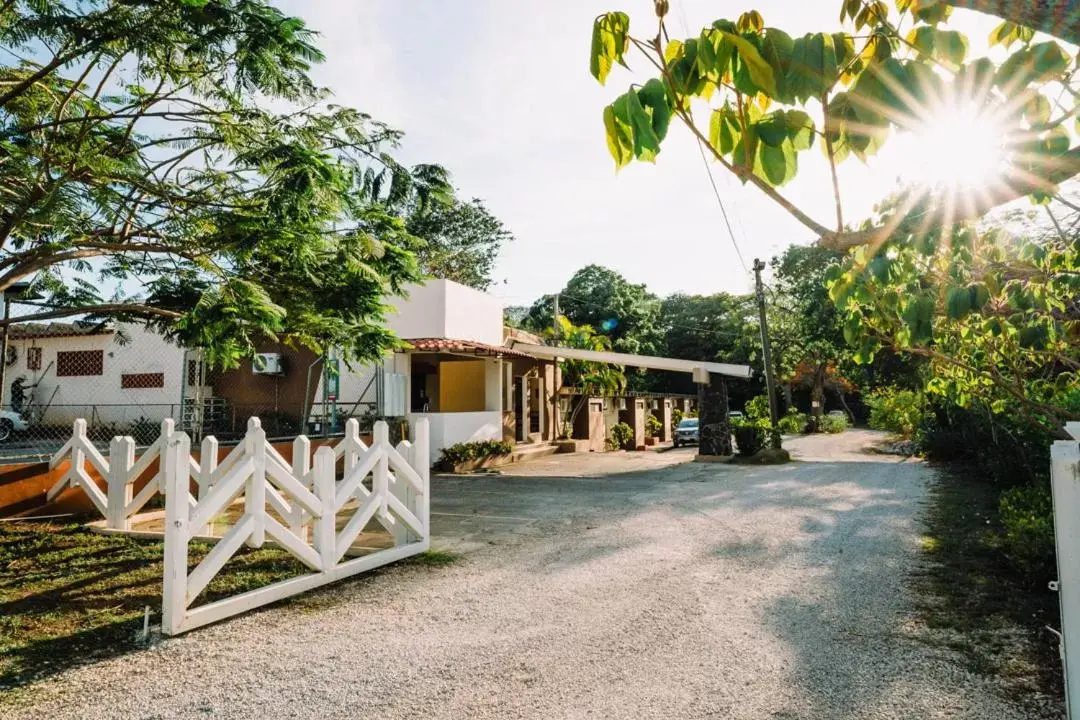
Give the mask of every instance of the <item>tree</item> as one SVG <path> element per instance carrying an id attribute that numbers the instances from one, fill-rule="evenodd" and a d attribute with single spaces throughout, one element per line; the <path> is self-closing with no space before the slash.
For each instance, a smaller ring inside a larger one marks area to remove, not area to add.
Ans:
<path id="1" fill-rule="evenodd" d="M 839 394 L 847 384 L 838 381 L 842 376 L 836 366 L 847 349 L 836 307 L 830 299 L 825 284 L 826 273 L 843 255 L 820 246 L 792 246 L 771 262 L 776 285 L 772 304 L 775 313 L 784 318 L 778 325 L 780 334 L 774 347 L 777 376 L 789 383 L 807 384 L 811 391 L 811 427 L 816 430 L 824 413 L 826 386 L 832 386 Z"/>
<path id="2" fill-rule="evenodd" d="M 513 236 L 498 219 L 489 212 L 480 199 L 474 199 L 469 202 L 438 203 L 426 210 L 419 209 L 407 217 L 406 224 L 410 233 L 424 242 L 415 250 L 424 273 L 437 278 L 448 279 L 483 290 L 489 289 L 493 282 L 492 274 L 499 251 L 504 244 L 513 240 Z"/>
<path id="3" fill-rule="evenodd" d="M 609 396 L 622 392 L 626 386 L 626 378 L 622 370 L 617 366 L 605 363 L 580 360 L 562 359 L 560 363 L 562 378 L 562 387 L 571 388 L 577 391 L 569 414 L 564 419 L 564 432 L 569 435 L 581 410 L 585 407 L 590 396 L 603 395 Z M 569 348 L 599 351 L 611 351 L 611 342 L 607 337 L 597 334 L 591 326 L 575 326 L 566 318 L 560 316 L 558 321 L 559 329 L 559 345 Z M 551 336 L 552 332 L 550 328 L 546 335 Z"/>
<path id="4" fill-rule="evenodd" d="M 210 361 L 230 366 L 268 335 L 320 350 L 333 344 L 352 359 L 376 358 L 395 341 L 383 325 L 385 296 L 420 277 L 405 223 L 391 211 L 364 174 L 376 168 L 396 187 L 432 187 L 430 165 L 413 173 L 397 165 L 388 153 L 401 135 L 357 110 L 331 105 L 307 75 L 312 64 L 323 60 L 310 30 L 262 0 L 86 0 L 82 2 L 11 0 L 0 4 L 0 44 L 18 59 L 0 67 L 0 292 L 29 277 L 48 294 L 47 309 L 11 322 L 74 316 L 148 321 L 183 343 L 207 347 Z"/>
<path id="5" fill-rule="evenodd" d="M 654 36 L 632 36 L 629 16 L 620 12 L 603 13 L 593 24 L 590 72 L 603 84 L 616 63 L 625 64 L 632 47 L 657 70 L 658 76 L 630 89 L 603 110 L 608 147 L 618 168 L 634 160 L 655 161 L 673 118 L 683 123 L 723 168 L 757 187 L 834 250 L 881 243 L 894 229 L 894 224 L 846 229 L 836 164 L 852 155 L 864 159 L 878 151 L 894 130 L 912 129 L 921 123 L 927 107 L 946 100 L 975 105 L 981 121 L 998 123 L 1008 135 L 1009 161 L 1000 178 L 985 191 L 957 203 L 952 193 L 925 193 L 909 198 L 910 204 L 893 215 L 892 222 L 932 227 L 977 218 L 1005 202 L 1030 195 L 1040 199 L 1056 194 L 1058 185 L 1080 172 L 1080 147 L 1073 147 L 1067 127 L 1077 111 L 1077 102 L 1051 103 L 1048 95 L 1063 86 L 1070 98 L 1080 97 L 1073 85 L 1073 58 L 1056 41 L 1037 41 L 1030 28 L 1006 21 L 991 34 L 991 43 L 1019 47 L 1000 65 L 985 57 L 968 59 L 968 39 L 956 30 L 942 29 L 953 8 L 936 0 L 896 0 L 894 10 L 883 0 L 843 0 L 840 18 L 852 28 L 792 37 L 777 27 L 766 27 L 760 14 L 750 10 L 735 20 L 719 19 L 692 38 L 671 41 L 665 22 L 669 2 L 656 0 L 658 23 Z M 822 223 L 784 197 L 778 189 L 798 174 L 798 156 L 819 141 L 830 165 L 835 204 L 835 224 Z M 1055 27 L 1047 3 L 1023 3 L 1039 11 L 1006 13 L 1045 27 Z M 957 0 L 950 4 L 993 11 L 1022 3 Z M 703 101 L 708 104 L 706 125 L 694 111 Z M 899 31 L 903 22 L 913 26 L 906 34 Z"/>
<path id="6" fill-rule="evenodd" d="M 1080 370 L 1080 241 L 1076 221 L 1062 223 L 1048 210 L 1049 224 L 1040 228 L 1029 220 L 984 229 L 962 226 L 915 231 L 900 222 L 898 229 L 875 254 L 862 247 L 828 270 L 827 281 L 829 296 L 841 310 L 845 337 L 857 346 L 856 360 L 869 363 L 881 349 L 894 349 L 929 361 L 926 390 L 963 408 L 982 407 L 991 412 L 1023 416 L 1032 425 L 1061 436 L 1063 421 L 1080 419 L 1080 394 L 1077 390 Z M 889 223 L 906 201 L 902 194 L 882 204 L 880 221 Z"/>
<path id="7" fill-rule="evenodd" d="M 560 313 L 576 325 L 586 325 L 596 328 L 610 338 L 614 349 L 621 352 L 650 354 L 656 351 L 660 335 L 658 324 L 660 313 L 660 300 L 648 291 L 646 286 L 631 283 L 616 271 L 597 265 L 589 265 L 576 272 L 559 295 Z M 553 304 L 550 295 L 536 301 L 530 310 L 528 323 L 533 329 L 540 330 L 552 327 Z"/>
<path id="8" fill-rule="evenodd" d="M 664 356 L 691 360 L 703 360 L 733 363 L 751 363 L 756 356 L 758 328 L 754 319 L 755 307 L 753 297 L 717 293 L 709 296 L 674 294 L 663 299 L 661 305 L 660 324 L 663 334 L 658 352 Z M 664 375 L 663 379 L 650 385 L 651 389 L 660 391 L 697 392 L 692 380 L 686 373 Z M 739 387 L 732 392 L 742 397 L 750 389 Z"/>

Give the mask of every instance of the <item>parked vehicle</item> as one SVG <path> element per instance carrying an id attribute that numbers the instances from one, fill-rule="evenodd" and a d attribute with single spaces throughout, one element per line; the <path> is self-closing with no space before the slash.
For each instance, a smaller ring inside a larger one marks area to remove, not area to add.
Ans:
<path id="1" fill-rule="evenodd" d="M 741 420 L 745 418 L 744 413 L 740 411 L 729 411 L 728 416 L 729 420 Z"/>
<path id="2" fill-rule="evenodd" d="M 676 448 L 686 444 L 699 442 L 699 418 L 685 418 L 676 426 L 675 430 L 673 443 Z"/>
<path id="3" fill-rule="evenodd" d="M 0 410 L 0 442 L 6 442 L 12 439 L 15 432 L 24 432 L 29 428 L 29 424 L 21 414 L 8 410 Z"/>
<path id="4" fill-rule="evenodd" d="M 845 420 L 849 419 L 847 415 L 843 410 L 833 410 L 826 413 L 830 417 L 835 417 L 842 418 Z"/>

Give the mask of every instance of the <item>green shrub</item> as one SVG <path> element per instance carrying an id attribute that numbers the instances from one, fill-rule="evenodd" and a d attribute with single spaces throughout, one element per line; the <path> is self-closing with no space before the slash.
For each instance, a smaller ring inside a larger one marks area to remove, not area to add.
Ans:
<path id="1" fill-rule="evenodd" d="M 925 396 L 920 392 L 891 388 L 882 388 L 865 396 L 864 401 L 870 410 L 869 423 L 871 428 L 898 433 L 909 438 L 913 436 L 922 423 L 928 411 L 928 406 Z"/>
<path id="2" fill-rule="evenodd" d="M 677 427 L 684 417 L 684 414 L 682 410 L 676 407 L 672 412 L 671 426 L 673 430 Z"/>
<path id="3" fill-rule="evenodd" d="M 1055 566 L 1055 546 L 1052 499 L 1049 489 L 1041 485 L 1026 485 L 1007 490 L 1001 494 L 999 501 L 999 517 L 1004 530 L 1004 540 L 1005 552 L 1021 571 L 1031 576 L 1043 578 L 1053 573 Z"/>
<path id="4" fill-rule="evenodd" d="M 799 412 L 796 408 L 789 408 L 786 415 L 780 419 L 778 425 L 782 434 L 799 434 L 805 432 L 809 421 L 807 414 Z"/>
<path id="5" fill-rule="evenodd" d="M 509 454 L 514 450 L 513 442 L 490 440 L 488 441 L 481 441 L 458 443 L 445 448 L 440 459 L 440 465 L 451 468 L 465 462 L 495 456 L 504 456 Z"/>
<path id="6" fill-rule="evenodd" d="M 739 456 L 749 457 L 753 455 L 765 446 L 768 435 L 767 430 L 758 423 L 752 422 L 743 422 L 733 423 L 732 428 Z"/>
<path id="7" fill-rule="evenodd" d="M 754 420 L 764 419 L 768 420 L 770 417 L 769 403 L 766 395 L 759 395 L 746 402 L 744 411 L 747 418 Z"/>
<path id="8" fill-rule="evenodd" d="M 821 418 L 819 427 L 821 432 L 832 434 L 837 434 L 843 432 L 849 425 L 847 417 L 839 415 L 826 415 Z"/>
<path id="9" fill-rule="evenodd" d="M 609 441 L 612 447 L 616 449 L 633 449 L 629 447 L 632 444 L 634 436 L 634 431 L 628 424 L 620 422 L 611 428 Z"/>
<path id="10" fill-rule="evenodd" d="M 646 420 L 645 426 L 646 436 L 652 438 L 659 437 L 662 433 L 663 428 L 662 423 L 655 415 L 649 414 Z"/>

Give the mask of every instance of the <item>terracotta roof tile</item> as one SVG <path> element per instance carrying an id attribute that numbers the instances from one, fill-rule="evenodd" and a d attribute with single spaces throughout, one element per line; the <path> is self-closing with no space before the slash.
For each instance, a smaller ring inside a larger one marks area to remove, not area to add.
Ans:
<path id="1" fill-rule="evenodd" d="M 406 338 L 405 341 L 411 345 L 414 350 L 425 352 L 444 352 L 532 359 L 536 359 L 527 353 L 504 346 L 497 346 L 479 342 L 446 338 Z"/>

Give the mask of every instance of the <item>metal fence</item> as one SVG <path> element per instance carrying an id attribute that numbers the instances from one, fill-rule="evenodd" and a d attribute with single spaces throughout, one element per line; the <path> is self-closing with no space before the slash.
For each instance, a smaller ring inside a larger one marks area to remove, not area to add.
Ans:
<path id="1" fill-rule="evenodd" d="M 88 437 L 104 451 L 111 436 L 129 435 L 142 447 L 157 437 L 163 419 L 170 418 L 196 442 L 211 434 L 224 443 L 243 437 L 250 417 L 259 417 L 269 439 L 290 439 L 300 434 L 325 438 L 343 433 L 347 419 L 356 418 L 367 433 L 378 418 L 392 419 L 403 413 L 387 413 L 380 397 L 396 399 L 394 407 L 404 406 L 403 378 L 372 368 L 360 373 L 334 367 L 334 381 L 323 360 L 297 357 L 291 366 L 280 372 L 260 365 L 260 361 L 282 357 L 269 352 L 228 371 L 211 368 L 201 351 L 181 348 L 139 325 L 81 327 L 73 323 L 13 326 L 0 374 L 0 463 L 32 462 L 46 459 L 62 446 L 77 418 L 85 419 Z"/>

